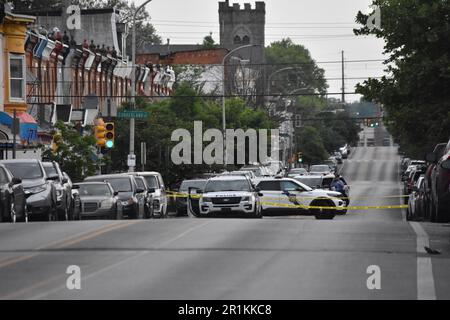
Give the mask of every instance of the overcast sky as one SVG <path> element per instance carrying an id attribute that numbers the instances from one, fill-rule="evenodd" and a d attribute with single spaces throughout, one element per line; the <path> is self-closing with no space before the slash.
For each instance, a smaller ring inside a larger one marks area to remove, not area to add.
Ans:
<path id="1" fill-rule="evenodd" d="M 383 74 L 383 66 L 381 62 L 352 63 L 351 60 L 374 60 L 383 59 L 383 41 L 372 36 L 368 37 L 362 36 L 357 37 L 353 35 L 352 28 L 357 26 L 354 21 L 358 10 L 367 12 L 372 0 L 266 0 L 266 45 L 288 36 L 296 43 L 304 45 L 310 52 L 312 56 L 326 72 L 330 92 L 341 92 L 341 80 L 333 80 L 341 77 L 341 65 L 337 63 L 319 63 L 327 61 L 336 61 L 341 59 L 341 51 L 344 50 L 346 63 L 345 72 L 345 78 L 357 78 L 378 77 Z M 192 44 L 201 43 L 204 36 L 211 32 L 215 41 L 219 43 L 218 0 L 154 0 L 146 6 L 151 16 L 151 21 L 164 41 L 169 37 L 172 44 Z M 364 80 L 354 79 L 348 79 L 345 86 L 347 92 L 353 92 L 355 84 Z M 253 9 L 255 1 L 244 1 L 230 0 L 230 4 L 251 2 Z M 360 96 L 352 95 L 347 95 L 347 101 L 359 100 Z M 142 4 L 144 0 L 136 0 L 136 4 Z"/>

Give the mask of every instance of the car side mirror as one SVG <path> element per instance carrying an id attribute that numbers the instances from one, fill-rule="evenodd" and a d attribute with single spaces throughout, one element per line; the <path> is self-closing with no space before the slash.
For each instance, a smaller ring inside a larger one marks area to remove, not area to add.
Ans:
<path id="1" fill-rule="evenodd" d="M 136 191 L 136 193 L 142 193 L 146 190 L 139 188 L 137 188 Z"/>
<path id="2" fill-rule="evenodd" d="M 67 178 L 63 178 L 62 181 L 63 185 L 64 184 L 68 183 L 68 179 Z"/>
<path id="3" fill-rule="evenodd" d="M 441 164 L 441 167 L 445 169 L 450 170 L 450 160 L 445 160 L 447 161 L 443 161 Z"/>
<path id="4" fill-rule="evenodd" d="M 23 181 L 19 178 L 13 177 L 11 183 L 12 181 L 12 185 L 15 185 L 23 183 L 21 182 Z"/>
<path id="5" fill-rule="evenodd" d="M 260 192 L 257 193 L 259 197 L 265 196 L 264 195 L 264 194 Z"/>
<path id="6" fill-rule="evenodd" d="M 437 163 L 437 155 L 434 152 L 426 154 L 425 160 L 431 163 Z"/>
<path id="7" fill-rule="evenodd" d="M 156 189 L 155 191 L 155 188 L 149 188 L 148 191 L 150 193 L 155 193 Z"/>
<path id="8" fill-rule="evenodd" d="M 113 196 L 118 196 L 119 192 L 118 191 L 114 191 L 113 194 Z"/>

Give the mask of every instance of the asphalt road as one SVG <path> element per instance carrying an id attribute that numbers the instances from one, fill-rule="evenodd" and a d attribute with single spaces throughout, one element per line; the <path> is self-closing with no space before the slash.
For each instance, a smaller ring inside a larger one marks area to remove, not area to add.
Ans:
<path id="1" fill-rule="evenodd" d="M 351 210 L 344 216 L 338 216 L 333 220 L 315 220 L 312 216 L 268 217 L 261 219 L 199 219 L 183 218 L 159 220 L 125 221 L 104 221 L 40 222 L 12 224 L 0 224 L 0 299 L 437 299 L 450 299 L 450 225 L 406 222 L 401 209 Z M 360 147 L 355 149 L 342 168 L 342 173 L 351 186 L 352 206 L 400 205 L 399 193 L 398 170 L 399 158 L 395 147 Z M 81 274 L 81 289 L 69 290 L 66 285 L 69 277 L 65 270 L 72 265 L 79 266 Z M 367 284 L 369 266 L 379 267 L 381 288 L 369 290 Z M 433 256 L 426 254 L 422 247 L 426 245 L 438 249 L 443 254 Z"/>

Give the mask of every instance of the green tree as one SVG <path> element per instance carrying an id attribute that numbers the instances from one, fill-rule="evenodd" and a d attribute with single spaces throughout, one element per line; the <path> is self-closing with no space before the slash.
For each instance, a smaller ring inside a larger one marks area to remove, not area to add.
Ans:
<path id="1" fill-rule="evenodd" d="M 304 88 L 304 91 L 296 91 L 300 93 L 319 93 L 324 95 L 328 87 L 324 75 L 324 70 L 318 67 L 316 63 L 312 58 L 309 51 L 303 46 L 298 44 L 294 44 L 291 39 L 287 38 L 280 41 L 271 43 L 265 50 L 266 60 L 268 65 L 267 72 L 269 78 L 270 76 L 269 93 L 290 93 L 295 90 Z M 292 68 L 292 70 L 279 71 L 285 68 Z"/>
<path id="2" fill-rule="evenodd" d="M 446 1 L 406 0 L 375 0 L 374 4 L 379 6 L 382 18 L 381 29 L 369 30 L 365 23 L 369 17 L 359 12 L 356 19 L 363 27 L 353 32 L 358 35 L 364 35 L 371 34 L 385 41 L 384 52 L 390 56 L 386 61 L 386 71 L 391 74 L 380 79 L 370 79 L 357 87 L 357 92 L 363 94 L 366 100 L 382 104 L 384 108 L 386 116 L 385 122 L 389 130 L 407 153 L 411 156 L 420 157 L 437 143 L 448 141 L 448 133 L 450 129 L 450 64 L 449 48 L 450 36 L 448 29 L 450 22 L 450 3 Z"/>
<path id="3" fill-rule="evenodd" d="M 82 181 L 86 176 L 93 175 L 100 165 L 105 164 L 95 156 L 95 138 L 91 135 L 81 135 L 79 131 L 72 126 L 59 121 L 56 123 L 55 127 L 57 131 L 53 132 L 55 137 L 54 142 L 56 146 L 56 151 L 49 149 L 45 149 L 43 153 L 43 158 L 50 161 L 55 161 L 59 163 L 62 170 L 66 172 L 71 178 L 74 181 Z M 85 130 L 89 130 L 89 128 L 85 128 Z"/>
<path id="4" fill-rule="evenodd" d="M 315 164 L 319 163 L 328 158 L 328 154 L 324 147 L 322 139 L 317 129 L 313 127 L 309 126 L 304 126 L 300 131 L 297 137 L 301 146 L 301 150 L 303 154 L 303 162 L 308 165 Z"/>
<path id="5" fill-rule="evenodd" d="M 61 0 L 11 0 L 9 1 L 3 1 L 6 2 L 11 2 L 13 5 L 15 11 L 31 11 L 48 10 L 60 8 L 59 7 L 61 3 Z"/>
<path id="6" fill-rule="evenodd" d="M 215 41 L 212 36 L 212 32 L 210 32 L 210 34 L 204 37 L 203 41 L 202 46 L 204 49 L 212 49 L 217 47 L 217 43 L 216 45 Z"/>

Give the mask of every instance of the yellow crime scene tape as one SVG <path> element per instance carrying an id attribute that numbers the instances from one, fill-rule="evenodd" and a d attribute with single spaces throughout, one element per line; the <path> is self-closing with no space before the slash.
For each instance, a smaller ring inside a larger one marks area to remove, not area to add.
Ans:
<path id="1" fill-rule="evenodd" d="M 386 205 L 354 206 L 343 207 L 317 206 L 309 206 L 298 204 L 289 204 L 274 202 L 264 201 L 260 203 L 267 206 L 274 206 L 291 208 L 312 209 L 317 209 L 336 210 L 340 211 L 345 210 L 373 210 L 396 209 L 404 209 L 408 208 L 408 205 Z M 339 197 L 339 199 L 348 199 L 352 200 L 357 199 L 394 198 L 401 198 L 408 197 L 408 195 L 394 195 L 390 196 L 372 196 L 350 197 Z M 167 194 L 172 198 L 186 198 L 190 195 L 188 193 L 184 193 L 168 191 Z M 318 197 L 295 197 L 298 199 L 314 199 Z M 278 200 L 278 198 L 267 197 L 263 197 L 264 200 Z M 191 198 L 200 198 L 202 195 L 191 195 Z"/>

